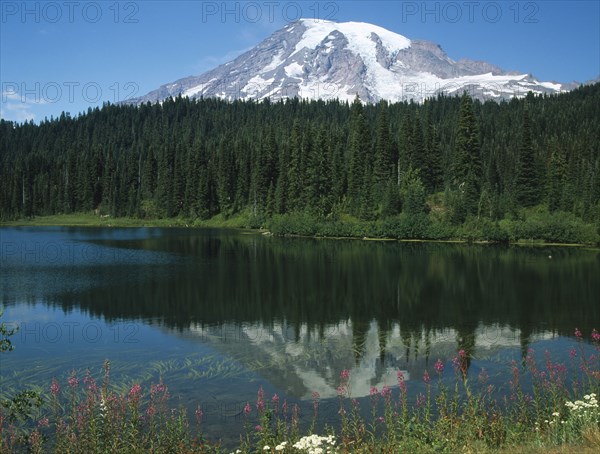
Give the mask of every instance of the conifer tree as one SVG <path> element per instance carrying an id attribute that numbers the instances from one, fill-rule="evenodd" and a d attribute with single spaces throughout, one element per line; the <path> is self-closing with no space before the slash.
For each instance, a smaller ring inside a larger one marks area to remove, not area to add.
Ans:
<path id="1" fill-rule="evenodd" d="M 408 171 L 409 168 L 413 166 L 414 135 L 413 130 L 413 120 L 411 115 L 406 114 L 402 120 L 399 144 L 399 153 L 397 167 L 398 186 L 401 184 L 404 173 Z"/>
<path id="2" fill-rule="evenodd" d="M 540 193 L 540 182 L 538 174 L 538 170 L 535 158 L 531 134 L 531 120 L 528 105 L 525 103 L 522 119 L 522 131 L 515 185 L 516 199 L 517 203 L 521 206 L 530 207 L 539 203 Z"/>
<path id="3" fill-rule="evenodd" d="M 412 216 L 425 213 L 427 210 L 425 189 L 420 176 L 420 169 L 408 168 L 402 181 L 400 192 L 402 199 L 402 211 L 407 214 Z"/>
<path id="4" fill-rule="evenodd" d="M 289 151 L 287 146 L 283 146 L 281 152 L 280 151 L 278 177 L 275 192 L 274 212 L 281 215 L 287 211 L 288 179 L 289 155 Z"/>
<path id="5" fill-rule="evenodd" d="M 551 145 L 551 153 L 549 165 L 547 186 L 548 190 L 548 208 L 551 213 L 561 208 L 562 193 L 564 186 L 564 181 L 567 171 L 567 165 L 563 153 L 558 148 L 554 141 Z"/>
<path id="6" fill-rule="evenodd" d="M 362 103 L 357 95 L 354 100 L 351 107 L 349 150 L 350 155 L 349 159 L 348 184 L 347 194 L 350 202 L 350 206 L 352 214 L 358 214 L 360 210 L 365 187 L 364 186 L 366 177 L 369 173 L 367 168 L 368 138 Z"/>
<path id="7" fill-rule="evenodd" d="M 288 184 L 287 203 L 288 209 L 291 211 L 298 210 L 300 207 L 303 184 L 301 179 L 302 165 L 302 135 L 299 120 L 295 119 L 292 128 L 290 138 L 290 155 L 289 166 L 287 170 L 288 175 L 287 180 Z"/>
<path id="8" fill-rule="evenodd" d="M 441 150 L 437 128 L 433 127 L 428 111 L 423 125 L 424 137 L 424 153 L 425 153 L 421 175 L 425 188 L 428 193 L 436 192 L 442 188 L 443 179 L 442 160 Z"/>
<path id="9" fill-rule="evenodd" d="M 377 117 L 377 121 L 375 141 L 375 158 L 373 176 L 375 186 L 376 198 L 380 201 L 393 174 L 393 165 L 389 129 L 388 114 L 387 116 L 388 106 L 387 101 L 383 100 L 378 104 Z"/>
<path id="10" fill-rule="evenodd" d="M 454 221 L 462 222 L 468 214 L 477 214 L 481 192 L 482 168 L 480 152 L 479 131 L 476 119 L 473 110 L 473 103 L 466 91 L 461 99 L 457 125 L 456 127 L 454 160 L 452 170 L 452 190 L 457 193 L 454 199 Z"/>

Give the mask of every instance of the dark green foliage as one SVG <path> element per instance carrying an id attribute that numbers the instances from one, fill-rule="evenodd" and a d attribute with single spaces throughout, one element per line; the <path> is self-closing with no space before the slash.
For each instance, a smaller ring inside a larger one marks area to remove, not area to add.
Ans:
<path id="1" fill-rule="evenodd" d="M 454 207 L 454 219 L 458 222 L 463 222 L 467 215 L 478 213 L 482 184 L 482 169 L 479 134 L 479 130 L 473 107 L 473 102 L 465 92 L 462 96 L 458 118 L 454 148 L 455 152 L 452 169 L 451 187 L 455 192 Z"/>
<path id="2" fill-rule="evenodd" d="M 0 322 L 0 353 L 9 352 L 15 349 L 11 342 L 10 337 L 14 335 L 18 331 L 18 327 L 13 327 L 6 325 L 4 322 Z M 0 307 L 0 319 L 3 315 L 3 311 Z"/>
<path id="3" fill-rule="evenodd" d="M 373 176 L 373 182 L 375 186 L 375 194 L 377 198 L 381 198 L 385 193 L 387 185 L 392 179 L 396 167 L 392 155 L 392 149 L 389 130 L 388 112 L 388 105 L 386 101 L 381 101 L 378 106 L 376 132 L 375 154 Z"/>
<path id="4" fill-rule="evenodd" d="M 523 113 L 522 128 L 522 134 L 519 155 L 516 183 L 516 192 L 517 202 L 520 206 L 529 207 L 536 205 L 539 201 L 541 188 L 538 172 L 538 167 L 536 162 L 532 140 L 531 121 L 529 110 L 526 103 Z"/>
<path id="5" fill-rule="evenodd" d="M 286 207 L 288 211 L 298 210 L 301 206 L 301 194 L 303 186 L 302 177 L 303 172 L 302 159 L 302 133 L 300 128 L 300 124 L 298 120 L 294 120 L 289 142 L 290 152 L 289 165 L 286 170 L 287 174 L 287 188 Z"/>
<path id="6" fill-rule="evenodd" d="M 401 208 L 400 187 L 394 182 L 388 182 L 387 186 L 386 186 L 382 201 L 382 209 L 381 213 L 384 218 L 387 217 L 396 215 L 400 212 Z"/>
<path id="7" fill-rule="evenodd" d="M 29 419 L 33 419 L 33 415 L 39 412 L 44 403 L 39 391 L 29 390 L 25 390 L 17 393 L 14 397 L 0 401 L 0 406 L 6 415 L 7 419 L 10 423 L 25 421 Z"/>
<path id="8" fill-rule="evenodd" d="M 430 238 L 429 230 L 431 221 L 429 219 L 424 213 L 413 214 L 403 213 L 401 215 L 385 220 L 382 229 L 383 236 L 392 238 L 403 239 L 413 239 L 415 238 L 426 239 Z"/>
<path id="9" fill-rule="evenodd" d="M 371 191 L 370 187 L 366 188 L 367 179 L 369 176 L 369 137 L 368 133 L 362 105 L 360 100 L 357 95 L 354 101 L 351 108 L 349 139 L 349 155 L 348 184 L 347 195 L 350 202 L 350 207 L 352 214 L 358 214 L 364 206 L 365 190 Z"/>
<path id="10" fill-rule="evenodd" d="M 548 195 L 548 208 L 550 212 L 553 212 L 560 209 L 562 205 L 563 196 L 562 192 L 564 189 L 564 182 L 567 172 L 566 160 L 562 152 L 556 146 L 554 142 L 551 145 L 551 153 L 549 162 L 548 181 L 547 185 Z"/>
<path id="11" fill-rule="evenodd" d="M 101 215 L 144 217 L 182 217 L 192 222 L 220 215 L 225 218 L 248 212 L 251 225 L 261 227 L 276 214 L 305 213 L 319 223 L 319 233 L 385 236 L 382 220 L 403 218 L 399 233 L 442 238 L 457 236 L 504 239 L 495 222 L 507 217 L 524 220 L 532 216 L 521 209 L 535 206 L 551 213 L 562 211 L 588 223 L 600 223 L 600 83 L 560 95 L 536 97 L 502 103 L 473 101 L 465 94 L 461 98 L 440 96 L 421 105 L 410 103 L 363 105 L 357 97 L 352 103 L 294 100 L 275 102 L 169 99 L 161 104 L 135 106 L 104 105 L 75 118 L 66 115 L 37 124 L 0 121 L 0 220 L 96 210 Z M 553 234 L 543 233 L 544 238 L 565 237 L 567 231 L 580 238 L 591 238 L 569 229 Z M 409 221 L 405 219 L 424 216 L 430 222 L 425 230 L 420 220 Z M 435 205 L 428 207 L 425 201 L 442 192 Z M 354 220 L 349 223 L 339 221 L 350 215 Z M 513 237 L 519 232 L 505 229 Z"/>
<path id="12" fill-rule="evenodd" d="M 538 239 L 553 243 L 594 243 L 598 241 L 598 232 L 594 225 L 585 223 L 573 214 L 559 211 L 554 213 L 541 212 L 532 214 L 523 220 L 503 220 L 500 224 L 513 241 Z"/>
<path id="13" fill-rule="evenodd" d="M 420 169 L 413 170 L 410 166 L 402 180 L 400 190 L 402 205 L 402 212 L 408 215 L 419 215 L 427 212 L 428 208 L 426 204 L 426 192 L 420 176 Z"/>

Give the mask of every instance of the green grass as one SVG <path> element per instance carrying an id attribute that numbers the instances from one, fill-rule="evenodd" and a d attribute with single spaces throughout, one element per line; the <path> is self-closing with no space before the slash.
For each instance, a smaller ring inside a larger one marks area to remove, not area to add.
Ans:
<path id="1" fill-rule="evenodd" d="M 252 224 L 250 217 L 246 212 L 229 217 L 220 214 L 208 220 L 192 220 L 179 217 L 175 218 L 151 219 L 147 219 L 127 217 L 105 217 L 97 215 L 93 213 L 74 213 L 72 214 L 62 214 L 43 216 L 36 216 L 31 218 L 6 221 L 1 221 L 0 226 L 28 226 L 32 227 L 43 226 L 106 227 L 185 227 L 189 228 L 194 227 L 221 228 L 249 228 Z"/>
<path id="2" fill-rule="evenodd" d="M 363 221 L 347 215 L 342 215 L 336 220 L 321 220 L 302 212 L 275 216 L 268 218 L 263 215 L 255 216 L 247 209 L 229 216 L 219 214 L 208 220 L 178 218 L 160 219 L 143 219 L 139 218 L 102 216 L 92 213 L 63 214 L 0 222 L 0 226 L 69 226 L 92 227 L 196 227 L 270 230 L 274 235 L 342 239 L 381 240 L 478 243 L 484 244 L 498 242 L 529 246 L 564 246 L 599 245 L 600 237 L 594 224 L 587 224 L 572 215 L 565 213 L 552 214 L 536 211 L 524 212 L 525 219 L 519 220 L 505 220 L 495 223 L 485 218 L 469 218 L 462 226 L 454 226 L 431 217 L 412 218 L 402 215 L 378 221 Z"/>
<path id="3" fill-rule="evenodd" d="M 189 226 L 190 222 L 180 218 L 166 219 L 144 219 L 124 217 L 115 218 L 111 217 L 103 217 L 90 213 L 76 213 L 72 214 L 61 214 L 45 216 L 37 216 L 32 218 L 0 222 L 0 226 L 69 226 L 92 227 L 182 227 Z"/>

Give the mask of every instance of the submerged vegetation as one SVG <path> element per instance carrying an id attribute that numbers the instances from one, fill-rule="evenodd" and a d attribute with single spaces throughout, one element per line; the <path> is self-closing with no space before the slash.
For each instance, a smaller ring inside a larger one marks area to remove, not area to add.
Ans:
<path id="1" fill-rule="evenodd" d="M 170 99 L 161 104 L 134 106 L 105 105 L 74 118 L 65 115 L 39 123 L 17 124 L 0 119 L 0 217 L 3 221 L 79 213 L 95 213 L 98 225 L 220 225 L 268 229 L 277 234 L 418 239 L 455 239 L 503 242 L 535 239 L 550 242 L 598 244 L 600 223 L 600 154 L 597 133 L 600 128 L 600 83 L 555 96 L 529 96 L 503 103 L 474 101 L 465 93 L 461 98 L 441 96 L 418 105 L 413 103 L 363 105 L 357 98 L 354 103 L 297 100 L 272 102 Z"/>
<path id="2" fill-rule="evenodd" d="M 570 350 L 568 363 L 555 362 L 547 352 L 540 359 L 531 348 L 520 363 L 513 361 L 508 367 L 506 385 L 495 385 L 484 368 L 474 369 L 468 352 L 461 349 L 451 361 L 445 362 L 439 359 L 419 379 L 423 392 L 411 392 L 411 382 L 398 370 L 398 387 L 371 388 L 370 395 L 360 401 L 352 397 L 353 378 L 347 369 L 340 373 L 336 399 L 329 403 L 329 415 L 324 415 L 324 403 L 315 391 L 308 414 L 303 414 L 298 406 L 275 394 L 269 398 L 260 387 L 255 402 L 246 402 L 239 416 L 241 434 L 238 440 L 209 440 L 202 435 L 204 411 L 200 405 L 191 415 L 183 408 L 171 408 L 169 389 L 162 381 L 146 387 L 137 382 L 117 389 L 110 380 L 110 362 L 105 361 L 102 376 L 98 379 L 88 370 L 82 379 L 75 369 L 63 380 L 53 379 L 46 391 L 27 391 L 2 402 L 0 413 L 0 449 L 4 452 L 53 452 L 62 453 L 145 452 L 202 453 L 217 452 L 324 453 L 365 452 L 414 452 L 418 453 L 463 452 L 571 452 L 593 452 L 600 449 L 600 334 L 594 329 L 588 342 L 576 328 L 577 346 Z"/>

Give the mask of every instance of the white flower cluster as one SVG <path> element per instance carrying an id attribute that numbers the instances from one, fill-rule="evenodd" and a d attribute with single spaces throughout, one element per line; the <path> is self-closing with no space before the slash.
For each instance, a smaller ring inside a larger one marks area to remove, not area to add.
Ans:
<path id="1" fill-rule="evenodd" d="M 598 402 L 596 398 L 596 394 L 594 392 L 583 397 L 584 400 L 577 400 L 573 402 L 567 401 L 565 404 L 570 410 L 573 413 L 582 411 L 586 412 L 588 408 L 589 409 L 598 409 Z"/>
<path id="2" fill-rule="evenodd" d="M 307 452 L 309 454 L 318 454 L 335 453 L 337 452 L 335 448 L 336 441 L 334 435 L 326 436 L 321 436 L 314 434 L 312 435 L 303 437 L 293 445 L 293 447 L 303 452 Z"/>
<path id="3" fill-rule="evenodd" d="M 552 415 L 553 419 L 551 420 L 545 420 L 544 422 L 549 425 L 551 426 L 558 423 L 560 421 L 561 424 L 564 424 L 565 422 L 563 419 L 561 422 L 560 417 L 560 413 L 558 412 L 553 412 Z M 537 421 L 536 424 L 536 430 L 539 430 L 539 427 Z"/>
<path id="4" fill-rule="evenodd" d="M 100 404 L 99 402 L 100 412 L 100 416 L 101 418 L 105 418 L 107 411 L 106 401 L 105 400 L 104 395 L 101 395 Z"/>

